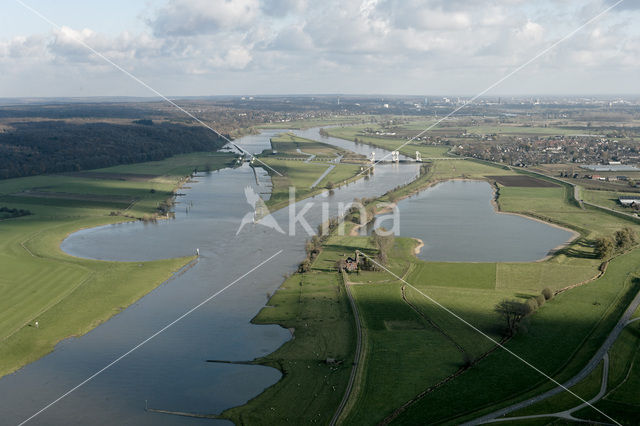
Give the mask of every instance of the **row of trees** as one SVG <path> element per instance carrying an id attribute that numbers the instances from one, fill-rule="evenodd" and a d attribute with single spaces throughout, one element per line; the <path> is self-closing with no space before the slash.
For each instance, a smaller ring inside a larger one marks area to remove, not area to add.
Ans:
<path id="1" fill-rule="evenodd" d="M 359 199 L 357 198 L 354 199 L 354 203 L 365 207 L 366 217 L 362 219 L 360 215 L 361 213 L 359 207 L 353 206 L 347 210 L 344 220 L 346 221 L 350 221 L 357 224 L 362 224 L 363 219 L 366 221 L 371 219 L 374 215 L 374 207 L 371 203 L 373 199 L 364 197 Z"/>
<path id="2" fill-rule="evenodd" d="M 298 265 L 298 273 L 304 273 L 309 271 L 313 262 L 321 252 L 322 246 L 330 234 L 340 223 L 339 218 L 333 217 L 335 218 L 330 218 L 326 225 L 320 224 L 317 229 L 317 234 L 312 236 L 305 244 L 306 258 Z"/>
<path id="3" fill-rule="evenodd" d="M 389 253 L 393 247 L 395 243 L 395 238 L 392 233 L 388 233 L 383 227 L 377 229 L 372 232 L 371 241 L 373 245 L 378 251 L 376 258 L 377 262 L 383 265 L 387 265 L 389 258 Z"/>
<path id="4" fill-rule="evenodd" d="M 513 299 L 506 299 L 500 302 L 495 306 L 495 310 L 501 317 L 504 322 L 506 336 L 512 337 L 518 330 L 522 329 L 523 325 L 522 321 L 541 307 L 549 300 L 553 297 L 552 289 L 546 288 L 538 295 L 530 298 L 525 301 L 521 301 Z"/>
<path id="5" fill-rule="evenodd" d="M 15 218 L 23 216 L 31 215 L 33 213 L 30 211 L 25 209 L 21 209 L 4 207 L 0 207 L 0 218 Z"/>
<path id="6" fill-rule="evenodd" d="M 596 239 L 595 242 L 594 251 L 597 257 L 601 259 L 608 259 L 616 253 L 625 251 L 637 243 L 637 237 L 634 231 L 628 227 L 623 228 L 623 229 L 616 231 L 613 237 L 607 236 Z"/>

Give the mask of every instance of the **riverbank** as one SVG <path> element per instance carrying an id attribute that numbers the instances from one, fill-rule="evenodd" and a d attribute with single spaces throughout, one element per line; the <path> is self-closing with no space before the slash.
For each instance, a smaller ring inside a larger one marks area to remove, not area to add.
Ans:
<path id="1" fill-rule="evenodd" d="M 500 204 L 500 188 L 496 182 L 490 178 L 480 179 L 485 181 L 491 185 L 493 196 L 489 199 L 494 210 L 498 214 L 510 215 L 533 221 L 567 232 L 570 236 L 567 241 L 552 248 L 547 255 L 542 258 L 535 260 L 535 262 L 543 262 L 552 258 L 559 252 L 574 245 L 578 239 L 585 236 L 579 231 L 566 224 L 562 224 L 549 218 L 544 218 L 540 217 L 534 212 L 523 212 L 505 211 Z M 477 179 L 460 179 L 468 181 L 477 181 Z"/>
<path id="2" fill-rule="evenodd" d="M 4 237 L 0 243 L 0 266 L 3 272 L 0 287 L 6 295 L 0 302 L 0 310 L 4 313 L 0 326 L 0 377 L 11 373 L 51 352 L 60 341 L 85 334 L 114 316 L 194 262 L 194 256 L 146 262 L 103 262 L 70 256 L 60 249 L 60 243 L 69 235 L 82 229 L 137 220 L 157 212 L 157 206 L 174 196 L 180 187 L 187 183 L 187 178 L 194 168 L 223 168 L 232 156 L 224 154 L 198 153 L 179 156 L 156 162 L 135 164 L 81 173 L 76 176 L 40 176 L 0 181 L 0 205 L 28 206 L 34 215 L 1 223 Z M 49 198 L 29 198 L 29 188 L 41 186 L 45 181 L 50 194 Z M 136 202 L 111 201 L 128 198 Z M 65 194 L 77 194 L 72 200 Z M 38 327 L 31 327 L 37 321 Z"/>
<path id="3" fill-rule="evenodd" d="M 546 221 L 535 216 L 522 213 L 503 211 L 500 205 L 500 188 L 496 182 L 488 179 L 486 181 L 491 185 L 493 192 L 493 196 L 491 199 L 491 203 L 496 213 L 512 215 L 521 217 L 551 226 L 564 231 L 570 233 L 571 237 L 564 243 L 553 248 L 549 251 L 548 255 L 540 259 L 536 260 L 536 262 L 543 262 L 550 259 L 560 251 L 569 247 L 575 243 L 577 239 L 583 236 L 582 234 L 574 229 L 550 221 Z"/>
<path id="4" fill-rule="evenodd" d="M 423 240 L 422 240 L 418 238 L 413 238 L 414 242 L 415 240 L 417 244 L 415 248 L 414 249 L 414 255 L 417 257 L 420 253 L 425 244 L 424 244 Z"/>

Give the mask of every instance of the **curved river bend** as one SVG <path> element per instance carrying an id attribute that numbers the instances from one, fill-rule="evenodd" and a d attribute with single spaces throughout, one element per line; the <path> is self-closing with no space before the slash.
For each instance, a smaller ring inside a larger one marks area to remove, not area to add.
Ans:
<path id="1" fill-rule="evenodd" d="M 37 411 L 281 249 L 281 254 L 47 410 L 33 420 L 31 424 L 166 424 L 223 423 L 219 421 L 155 414 L 144 410 L 146 402 L 150 408 L 193 413 L 219 413 L 225 409 L 243 404 L 280 379 L 280 372 L 268 367 L 204 362 L 208 359 L 229 360 L 250 360 L 274 351 L 290 338 L 290 332 L 280 327 L 251 325 L 250 321 L 282 283 L 283 274 L 294 270 L 304 256 L 304 242 L 309 236 L 299 224 L 293 237 L 260 225 L 247 225 L 236 235 L 241 219 L 254 211 L 245 198 L 245 188 L 250 187 L 257 193 L 269 192 L 269 177 L 257 169 L 257 180 L 252 169 L 246 164 L 236 169 L 226 169 L 198 177 L 176 202 L 176 219 L 150 224 L 137 222 L 105 226 L 76 232 L 63 242 L 62 249 L 72 255 L 105 260 L 138 261 L 189 255 L 198 247 L 201 255 L 196 265 L 165 283 L 119 314 L 82 337 L 65 340 L 58 344 L 54 352 L 0 380 L 0 415 L 4 424 L 18 424 Z M 294 206 L 299 213 L 307 204 L 313 206 L 304 216 L 314 230 L 322 220 L 319 201 L 329 201 L 331 215 L 336 215 L 338 202 L 348 203 L 357 197 L 374 197 L 414 179 L 419 171 L 417 164 L 379 165 L 370 179 L 362 179 L 335 190 L 334 194 L 301 201 Z M 339 139 L 321 137 L 316 129 L 295 132 L 301 136 L 324 141 L 369 156 L 373 148 Z M 244 137 L 236 142 L 255 153 L 270 147 L 269 138 L 280 131 L 270 130 L 258 135 Z M 284 230 L 288 230 L 288 208 L 273 213 L 274 218 Z M 416 226 L 402 229 L 402 234 L 413 236 L 420 229 L 416 220 Z M 389 152 L 375 149 L 378 160 Z"/>

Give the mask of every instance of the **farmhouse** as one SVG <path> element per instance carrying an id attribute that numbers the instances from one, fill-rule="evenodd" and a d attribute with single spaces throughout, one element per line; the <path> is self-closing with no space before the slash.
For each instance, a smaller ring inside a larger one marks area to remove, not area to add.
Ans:
<path id="1" fill-rule="evenodd" d="M 640 195 L 638 196 L 623 196 L 619 197 L 619 201 L 621 205 L 625 206 L 629 206 L 640 205 Z"/>
<path id="2" fill-rule="evenodd" d="M 355 258 L 349 257 L 346 259 L 345 266 L 345 270 L 349 272 L 354 272 L 358 270 L 358 258 L 356 255 Z"/>

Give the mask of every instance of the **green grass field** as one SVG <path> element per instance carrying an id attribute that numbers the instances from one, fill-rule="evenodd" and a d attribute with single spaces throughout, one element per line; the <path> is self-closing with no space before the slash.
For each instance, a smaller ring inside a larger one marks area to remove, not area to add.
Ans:
<path id="1" fill-rule="evenodd" d="M 297 274 L 287 279 L 270 300 L 268 306 L 261 310 L 253 322 L 259 324 L 279 324 L 292 330 L 296 336 L 275 352 L 256 361 L 280 369 L 284 374 L 283 379 L 252 400 L 247 405 L 226 411 L 223 415 L 238 424 L 279 424 L 286 422 L 293 424 L 302 424 L 312 420 L 320 424 L 328 423 L 333 414 L 330 407 L 336 407 L 342 398 L 350 372 L 354 351 L 352 344 L 354 337 L 353 317 L 345 292 L 344 286 L 338 275 L 315 271 L 303 275 Z M 327 357 L 335 359 L 337 364 L 326 364 Z"/>
<path id="2" fill-rule="evenodd" d="M 465 363 L 465 355 L 425 318 L 432 320 L 461 346 L 470 358 L 474 358 L 491 349 L 492 343 L 412 289 L 406 289 L 407 298 L 420 314 L 402 299 L 401 284 L 384 272 L 362 272 L 349 276 L 366 332 L 365 361 L 361 365 L 363 373 L 355 388 L 358 396 L 344 421 L 348 424 L 376 423 L 420 392 L 458 370 Z M 527 333 L 511 341 L 512 348 L 548 371 L 565 371 L 564 376 L 578 370 L 597 346 L 628 299 L 633 284 L 624 278 L 629 270 L 639 267 L 640 253 L 636 251 L 615 260 L 604 278 L 564 294 L 546 305 L 530 319 Z M 504 297 L 523 297 L 519 288 L 494 289 L 496 264 L 469 264 L 467 274 L 455 274 L 460 264 L 418 262 L 411 256 L 412 239 L 399 239 L 390 265 L 396 274 L 407 275 L 408 281 L 497 340 L 501 337 L 500 320 L 491 308 Z M 330 328 L 348 327 L 348 309 L 339 326 L 331 322 L 323 329 L 323 321 L 339 318 L 333 314 L 324 314 L 329 299 L 321 297 L 306 283 L 331 282 L 332 295 L 345 297 L 339 286 L 338 275 L 328 271 L 329 265 L 358 247 L 372 251 L 365 237 L 332 237 L 310 274 L 297 274 L 288 280 L 270 302 L 271 307 L 263 309 L 256 319 L 260 322 L 275 322 L 291 328 L 293 315 L 316 327 L 311 335 L 298 336 L 268 358 L 273 366 L 286 364 L 283 353 L 296 353 L 310 346 L 321 347 L 320 356 L 329 356 L 325 345 L 335 347 L 334 339 L 316 337 L 330 332 Z M 497 352 L 452 382 L 453 390 L 445 386 L 416 403 L 397 422 L 410 424 L 443 420 L 451 414 L 451 407 L 462 412 L 513 396 L 523 389 L 524 395 L 537 393 L 536 389 L 549 383 L 505 353 Z M 286 369 L 286 378 L 246 405 L 229 411 L 231 418 L 261 424 L 269 424 L 255 416 L 268 406 L 281 407 L 295 395 L 298 383 L 318 383 L 326 379 L 326 370 L 309 364 L 311 368 Z M 494 277 L 483 284 L 468 284 L 474 267 L 480 273 Z M 498 392 L 492 379 L 503 377 L 503 367 L 513 379 Z M 321 396 L 327 405 L 320 412 L 330 416 L 339 399 Z M 312 291 L 315 305 L 311 308 L 304 293 L 307 288 Z M 449 395 L 464 395 L 461 405 L 452 403 Z M 434 275 L 447 281 L 446 286 L 431 282 Z M 276 413 L 270 413 L 269 420 L 279 419 Z M 566 335 L 567 326 L 573 331 L 571 337 Z M 490 394 L 482 391 L 488 386 L 493 390 Z M 556 349 L 549 354 L 547 343 Z M 310 413 L 296 408 L 293 412 Z M 344 386 L 346 371 L 340 382 Z M 280 314 L 287 319 L 278 321 Z M 318 367 L 323 364 L 316 359 Z"/>
<path id="3" fill-rule="evenodd" d="M 570 128 L 556 127 L 530 126 L 501 124 L 503 125 L 483 125 L 460 127 L 456 127 L 459 129 L 465 129 L 469 134 L 486 135 L 491 135 L 493 134 L 507 136 L 543 136 L 572 135 L 583 134 L 586 132 Z"/>
<path id="4" fill-rule="evenodd" d="M 629 271 L 638 272 L 639 249 L 614 260 L 604 277 L 600 279 L 562 294 L 543 306 L 530 320 L 527 333 L 518 336 L 509 343 L 509 348 L 539 368 L 555 376 L 559 381 L 566 380 L 578 371 L 602 342 L 630 299 L 639 289 L 629 275 Z M 397 423 L 410 424 L 418 419 L 425 422 L 447 421 L 458 422 L 496 409 L 501 405 L 539 393 L 551 386 L 547 380 L 505 352 L 497 351 L 459 378 L 436 391 L 410 409 Z"/>
<path id="5" fill-rule="evenodd" d="M 370 123 L 358 126 L 336 127 L 325 129 L 329 135 L 335 137 L 353 141 L 357 138 L 359 142 L 366 143 L 390 150 L 395 150 L 403 144 L 404 146 L 398 150 L 403 154 L 414 158 L 416 150 L 420 152 L 423 158 L 434 158 L 447 157 L 447 153 L 450 148 L 446 146 L 432 146 L 420 144 L 415 142 L 406 145 L 407 140 L 405 139 L 369 136 L 362 134 L 362 128 L 371 127 Z"/>
<path id="6" fill-rule="evenodd" d="M 120 166 L 94 171 L 98 177 L 53 175 L 23 178 L 0 181 L 0 206 L 28 209 L 33 215 L 0 221 L 0 327 L 0 376 L 7 374 L 53 350 L 56 343 L 67 337 L 82 335 L 135 301 L 164 281 L 192 259 L 183 258 L 149 262 L 106 262 L 81 259 L 64 254 L 59 247 L 60 242 L 69 234 L 77 230 L 154 214 L 158 205 L 172 195 L 174 191 L 194 169 L 214 169 L 224 167 L 234 156 L 227 154 L 195 153 L 175 157 L 156 162 Z M 29 197 L 29 190 L 51 194 L 49 198 Z M 130 203 L 114 202 L 114 197 L 136 200 Z M 112 211 L 132 217 L 111 216 Z M 32 327 L 35 321 L 39 321 L 39 328 Z M 145 176 L 136 180 L 136 174 Z M 69 199 L 71 193 L 78 198 Z"/>
<path id="7" fill-rule="evenodd" d="M 512 171 L 476 161 L 470 160 L 450 160 L 446 161 L 435 161 L 433 167 L 433 179 L 441 180 L 467 178 L 468 179 L 483 179 L 488 175 L 510 175 L 514 174 Z"/>
<path id="8" fill-rule="evenodd" d="M 307 129 L 313 127 L 339 125 L 350 125 L 367 122 L 371 121 L 372 117 L 364 115 L 366 116 L 334 116 L 315 119 L 297 120 L 279 122 L 267 123 L 256 126 L 256 128 L 275 129 L 291 129 L 295 130 L 300 129 Z"/>
<path id="9" fill-rule="evenodd" d="M 609 352 L 610 358 L 610 371 L 606 395 L 593 405 L 623 425 L 632 425 L 637 424 L 638 413 L 640 409 L 640 401 L 638 390 L 640 386 L 640 323 L 636 321 L 626 327 Z M 610 421 L 592 408 L 588 407 L 576 412 L 576 417 L 596 421 Z"/>
<path id="10" fill-rule="evenodd" d="M 637 193 L 613 191 L 591 190 L 582 190 L 582 194 L 584 201 L 626 213 L 631 214 L 635 213 L 635 209 L 628 207 L 623 207 L 618 200 L 620 196 L 637 196 Z"/>
<path id="11" fill-rule="evenodd" d="M 567 392 L 563 392 L 524 409 L 515 411 L 506 417 L 526 416 L 544 413 L 555 413 L 574 408 L 583 403 L 573 395 Z M 596 396 L 600 390 L 602 381 L 603 367 L 602 361 L 585 379 L 569 389 L 581 398 L 587 401 Z"/>
<path id="12" fill-rule="evenodd" d="M 637 366 L 640 359 L 637 352 L 640 345 L 640 324 L 636 324 L 635 329 L 633 323 L 624 330 L 609 352 L 610 358 L 609 377 L 605 395 L 595 406 L 622 424 L 633 424 L 637 418 L 636 413 L 640 404 L 640 400 L 637 396 L 637 389 L 640 384 Z M 553 413 L 578 406 L 580 402 L 566 391 L 547 400 L 518 411 L 512 413 L 509 417 L 545 413 Z M 570 389 L 583 398 L 588 400 L 596 395 L 600 389 L 602 374 L 602 369 L 598 368 L 579 384 Z M 591 408 L 584 408 L 573 415 L 583 419 L 599 421 L 608 421 L 602 415 Z"/>
<path id="13" fill-rule="evenodd" d="M 535 188 L 501 187 L 499 203 L 502 211 L 528 214 L 545 219 L 552 222 L 571 227 L 582 232 L 588 236 L 609 235 L 626 226 L 637 226 L 634 221 L 621 218 L 593 208 L 581 209 L 566 202 L 566 196 L 570 190 L 566 188 Z"/>
<path id="14" fill-rule="evenodd" d="M 280 154 L 284 153 L 286 154 L 305 157 L 307 156 L 298 152 L 298 149 L 304 153 L 327 157 L 334 157 L 340 154 L 344 154 L 346 151 L 335 147 L 331 145 L 316 141 L 300 137 L 290 133 L 285 133 L 272 138 L 271 139 L 272 148 Z"/>
<path id="15" fill-rule="evenodd" d="M 457 265 L 441 262 L 425 262 L 416 264 L 416 266 L 407 277 L 408 282 L 418 285 L 425 285 L 441 287 L 454 287 L 465 288 L 488 289 L 493 290 L 496 286 L 496 263 L 461 263 Z"/>

